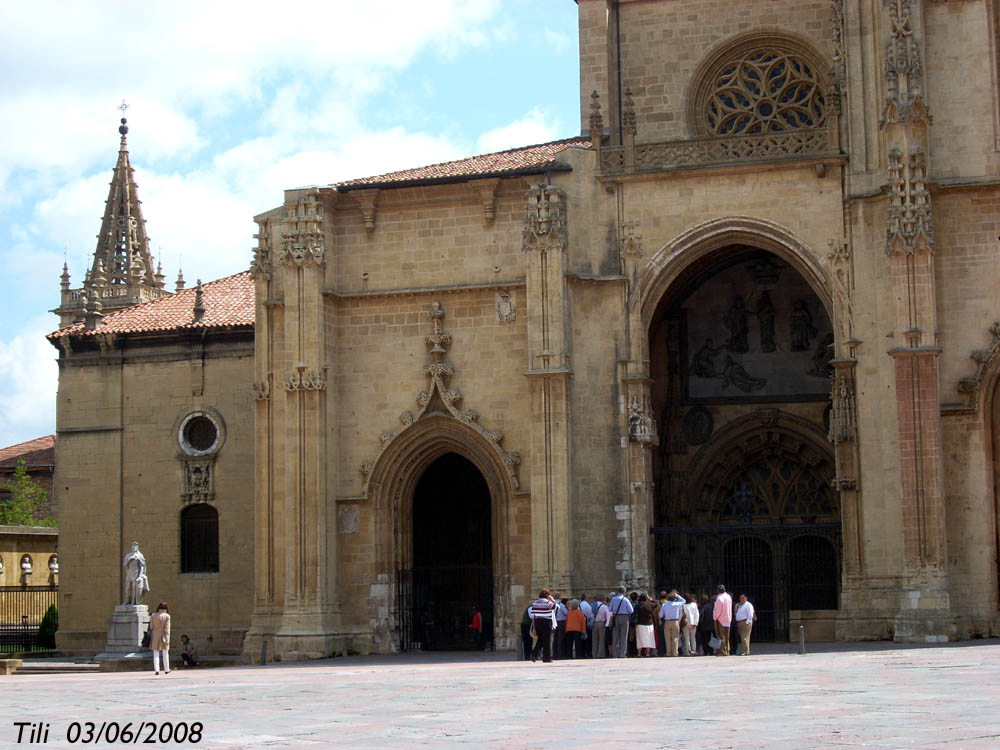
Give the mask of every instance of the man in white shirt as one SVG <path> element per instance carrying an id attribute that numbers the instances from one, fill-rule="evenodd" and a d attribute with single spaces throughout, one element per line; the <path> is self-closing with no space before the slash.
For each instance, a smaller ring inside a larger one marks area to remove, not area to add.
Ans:
<path id="1" fill-rule="evenodd" d="M 749 655 L 750 648 L 749 647 L 751 630 L 755 617 L 755 613 L 753 605 L 748 600 L 746 594 L 740 594 L 735 618 L 740 638 L 740 655 Z"/>
<path id="2" fill-rule="evenodd" d="M 624 586 L 620 586 L 608 606 L 610 611 L 614 618 L 612 658 L 625 658 L 627 653 L 629 624 L 629 618 L 634 610 L 630 598 L 625 594 L 626 590 Z"/>
<path id="3" fill-rule="evenodd" d="M 557 660 L 567 658 L 567 656 L 564 652 L 566 644 L 565 633 L 566 619 L 568 610 L 559 592 L 555 592 L 553 595 L 556 607 L 555 615 L 556 619 L 556 628 L 554 632 L 553 658 Z"/>
<path id="4" fill-rule="evenodd" d="M 594 615 L 591 640 L 592 642 L 592 654 L 593 658 L 605 658 L 605 642 L 606 630 L 610 613 L 607 606 L 603 595 L 598 595 L 592 608 Z"/>
<path id="5" fill-rule="evenodd" d="M 683 614 L 683 608 L 685 600 L 675 589 L 670 592 L 659 611 L 659 618 L 662 624 L 667 656 L 678 657 L 678 645 L 680 620 Z"/>

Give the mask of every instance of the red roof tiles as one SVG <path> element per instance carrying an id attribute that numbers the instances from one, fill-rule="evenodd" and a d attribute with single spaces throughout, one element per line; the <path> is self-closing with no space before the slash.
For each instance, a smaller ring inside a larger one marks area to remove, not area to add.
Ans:
<path id="1" fill-rule="evenodd" d="M 203 284 L 205 311 L 202 321 L 194 322 L 195 287 L 151 301 L 107 313 L 96 330 L 87 330 L 82 321 L 49 334 L 48 338 L 54 340 L 66 335 L 85 336 L 107 333 L 119 334 L 242 326 L 253 326 L 255 317 L 254 285 L 248 271 Z M 346 190 L 380 186 L 397 187 L 407 184 L 445 182 L 465 178 L 540 173 L 550 169 L 565 170 L 570 168 L 555 157 L 567 148 L 591 148 L 590 138 L 576 137 L 471 157 L 454 161 L 337 183 L 335 187 Z"/>
<path id="2" fill-rule="evenodd" d="M 194 310 L 196 287 L 188 288 L 152 301 L 114 311 L 105 315 L 101 325 L 95 330 L 86 330 L 82 321 L 49 334 L 48 338 L 55 339 L 68 334 L 76 336 L 90 336 L 100 333 L 131 333 L 188 329 L 201 329 L 240 326 L 253 326 L 255 318 L 255 299 L 254 284 L 249 272 L 244 272 L 203 284 L 203 299 L 206 312 L 200 321 L 194 322 Z"/>
<path id="3" fill-rule="evenodd" d="M 460 178 L 497 176 L 522 173 L 538 173 L 550 169 L 569 169 L 557 160 L 556 155 L 569 147 L 590 148 L 590 139 L 585 137 L 575 137 L 551 142 L 470 157 L 453 161 L 336 183 L 335 188 L 347 190 L 381 186 L 391 187 L 399 183 L 424 183 L 454 180 Z"/>
<path id="4" fill-rule="evenodd" d="M 23 460 L 28 468 L 54 465 L 54 453 L 55 435 L 47 435 L 38 438 L 0 449 L 0 470 L 14 469 L 19 459 Z"/>

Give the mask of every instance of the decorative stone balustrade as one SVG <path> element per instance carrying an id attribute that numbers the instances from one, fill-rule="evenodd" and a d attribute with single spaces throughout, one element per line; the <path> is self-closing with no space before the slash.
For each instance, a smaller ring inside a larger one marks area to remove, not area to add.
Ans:
<path id="1" fill-rule="evenodd" d="M 722 137 L 654 143 L 635 144 L 630 166 L 626 146 L 604 147 L 600 148 L 600 169 L 602 174 L 609 175 L 690 167 L 718 165 L 803 157 L 838 156 L 839 150 L 830 128 L 823 128 L 729 137 Z"/>

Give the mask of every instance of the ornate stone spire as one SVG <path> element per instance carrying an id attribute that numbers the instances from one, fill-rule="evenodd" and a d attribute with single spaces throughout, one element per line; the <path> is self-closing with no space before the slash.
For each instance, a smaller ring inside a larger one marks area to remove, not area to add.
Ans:
<path id="1" fill-rule="evenodd" d="M 204 317 L 206 310 L 204 299 L 202 283 L 198 278 L 196 286 L 196 292 L 193 310 L 194 322 L 200 322 Z"/>
<path id="2" fill-rule="evenodd" d="M 119 122 L 120 146 L 91 269 L 86 270 L 82 288 L 69 289 L 69 275 L 65 263 L 61 283 L 60 306 L 51 311 L 60 316 L 60 325 L 65 326 L 86 319 L 88 326 L 99 327 L 104 313 L 170 294 L 163 287 L 162 269 L 154 266 L 128 152 L 126 138 L 128 132 L 127 119 L 123 116 Z M 123 115 L 128 106 L 123 102 L 120 107 Z"/>
<path id="3" fill-rule="evenodd" d="M 107 289 L 103 299 L 104 310 L 120 307 L 155 298 L 165 293 L 157 283 L 150 247 L 127 147 L 128 120 L 123 116 L 119 125 L 120 141 L 118 157 L 114 170 L 92 265 L 92 279 L 96 277 L 98 267 L 103 266 Z M 123 115 L 127 106 L 124 101 L 120 107 Z"/>
<path id="4" fill-rule="evenodd" d="M 591 99 L 589 123 L 590 130 L 589 133 L 592 141 L 595 145 L 599 145 L 603 135 L 603 120 L 598 92 L 594 90 L 591 95 Z"/>

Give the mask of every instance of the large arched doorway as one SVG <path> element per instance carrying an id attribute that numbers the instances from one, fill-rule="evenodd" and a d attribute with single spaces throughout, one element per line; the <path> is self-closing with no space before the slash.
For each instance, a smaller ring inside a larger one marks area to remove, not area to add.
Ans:
<path id="1" fill-rule="evenodd" d="M 472 462 L 457 453 L 449 452 L 436 459 L 424 471 L 418 480 L 413 495 L 412 526 L 412 568 L 403 575 L 408 599 L 405 606 L 410 612 L 412 646 L 418 644 L 425 649 L 470 649 L 476 646 L 470 627 L 473 606 L 480 608 L 487 637 L 493 625 L 493 554 L 490 492 L 485 478 Z"/>
<path id="2" fill-rule="evenodd" d="M 744 591 L 756 605 L 758 617 L 757 639 L 786 639 L 793 609 L 836 608 L 840 577 L 840 500 L 829 484 L 836 472 L 832 450 L 826 440 L 834 334 L 825 303 L 791 261 L 743 241 L 698 254 L 698 259 L 674 275 L 653 313 L 649 328 L 651 402 L 658 421 L 660 444 L 653 457 L 655 575 L 662 586 L 711 595 L 720 582 L 735 594 Z M 797 540 L 820 539 L 815 545 Z"/>

